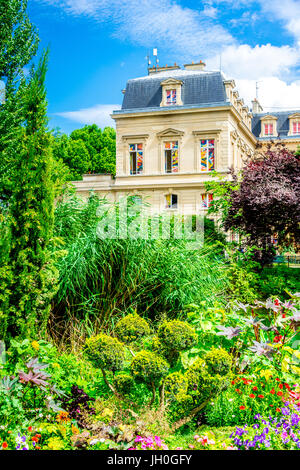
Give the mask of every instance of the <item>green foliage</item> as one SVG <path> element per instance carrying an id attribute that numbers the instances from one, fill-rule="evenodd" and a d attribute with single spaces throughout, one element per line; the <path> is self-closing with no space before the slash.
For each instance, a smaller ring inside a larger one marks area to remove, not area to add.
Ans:
<path id="1" fill-rule="evenodd" d="M 206 354 L 203 359 L 199 358 L 190 367 L 185 374 L 188 382 L 188 391 L 193 397 L 195 405 L 198 406 L 205 402 L 210 400 L 211 398 L 219 393 L 229 385 L 230 374 L 232 361 L 230 354 L 225 350 L 214 348 Z"/>
<path id="2" fill-rule="evenodd" d="M 133 392 L 135 385 L 134 379 L 131 375 L 124 373 L 115 376 L 113 381 L 115 388 L 117 392 L 124 396 L 129 395 Z"/>
<path id="3" fill-rule="evenodd" d="M 206 365 L 207 371 L 210 376 L 218 375 L 223 376 L 227 376 L 230 372 L 232 365 L 232 358 L 225 349 L 221 349 L 213 348 L 206 354 L 204 358 Z"/>
<path id="4" fill-rule="evenodd" d="M 136 314 L 130 314 L 121 319 L 116 325 L 115 330 L 116 334 L 122 342 L 127 343 L 131 343 L 139 339 L 143 336 L 150 335 L 150 328 L 146 320 L 141 317 L 135 313 Z"/>
<path id="5" fill-rule="evenodd" d="M 166 377 L 165 384 L 165 392 L 167 397 L 170 397 L 169 396 L 173 398 L 177 397 L 180 392 L 186 393 L 187 391 L 188 383 L 186 378 L 184 374 L 181 372 L 176 371 L 170 374 Z"/>
<path id="6" fill-rule="evenodd" d="M 170 321 L 165 321 L 161 323 L 158 329 L 157 335 L 161 342 L 165 345 L 168 350 L 173 351 L 185 351 L 189 349 L 196 344 L 197 336 L 194 329 L 187 323 L 177 320 Z"/>
<path id="7" fill-rule="evenodd" d="M 116 140 L 116 134 L 113 128 L 106 127 L 102 130 L 94 124 L 85 126 L 81 129 L 74 130 L 69 136 L 57 132 L 53 137 L 52 143 L 54 156 L 58 162 L 61 160 L 68 167 L 68 180 L 80 180 L 83 174 L 90 173 L 115 174 Z"/>
<path id="8" fill-rule="evenodd" d="M 54 215 L 54 186 L 52 178 L 52 157 L 49 147 L 49 136 L 46 129 L 47 120 L 46 115 L 47 104 L 44 84 L 47 65 L 47 53 L 32 74 L 24 98 L 26 124 L 23 134 L 21 153 L 16 157 L 16 171 L 13 176 L 14 184 L 9 210 L 11 226 L 9 261 L 11 268 L 11 279 L 7 326 L 7 334 L 14 336 L 21 334 L 32 334 L 45 330 L 50 310 L 50 303 L 56 290 L 57 271 L 54 265 L 54 260 L 50 253 L 49 248 L 53 233 Z"/>
<path id="9" fill-rule="evenodd" d="M 85 352 L 89 360 L 93 363 L 95 367 L 98 367 L 102 369 L 106 369 L 114 372 L 118 370 L 122 369 L 124 361 L 125 355 L 124 347 L 122 343 L 116 339 L 104 334 L 99 334 L 99 335 L 90 337 L 86 341 L 85 348 Z"/>
<path id="10" fill-rule="evenodd" d="M 108 213 L 112 216 L 107 228 L 110 234 L 115 230 L 113 215 L 119 206 L 104 201 L 95 195 L 91 195 L 87 202 L 75 196 L 57 202 L 55 214 L 55 236 L 62 239 L 65 255 L 59 258 L 57 264 L 60 274 L 60 286 L 54 302 L 53 327 L 58 334 L 61 325 L 63 335 L 76 320 L 82 329 L 90 332 L 108 323 L 122 312 L 135 309 L 139 312 L 147 312 L 148 319 L 164 312 L 173 317 L 188 304 L 206 300 L 208 306 L 212 306 L 216 296 L 223 297 L 227 285 L 224 259 L 216 255 L 210 245 L 196 250 L 189 250 L 185 239 L 177 240 L 130 238 L 101 238 L 97 236 L 97 226 Z M 127 231 L 127 224 L 120 221 L 122 231 Z M 63 321 L 59 325 L 55 320 L 57 316 Z"/>
<path id="11" fill-rule="evenodd" d="M 153 385 L 158 385 L 162 378 L 166 376 L 168 372 L 169 368 L 167 362 L 162 358 L 158 355 L 150 351 L 141 351 L 134 357 L 131 363 L 130 368 L 132 374 L 136 381 L 140 381 L 145 383 L 149 386 L 155 384 Z"/>
<path id="12" fill-rule="evenodd" d="M 0 90 L 0 201 L 3 200 L 8 203 L 14 186 L 15 158 L 18 156 L 21 149 L 21 130 L 23 122 L 26 118 L 23 103 L 23 98 L 27 85 L 24 76 L 23 68 L 29 64 L 37 50 L 39 39 L 36 30 L 29 20 L 26 10 L 27 6 L 27 0 L 1 0 L 0 5 L 0 22 L 1 26 L 0 41 L 0 82 L 4 83 L 4 88 Z"/>

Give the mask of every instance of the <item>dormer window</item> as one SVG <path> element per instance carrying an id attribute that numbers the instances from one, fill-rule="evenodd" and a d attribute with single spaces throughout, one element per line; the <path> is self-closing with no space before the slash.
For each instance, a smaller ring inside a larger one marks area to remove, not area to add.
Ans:
<path id="1" fill-rule="evenodd" d="M 300 113 L 295 113 L 289 116 L 289 131 L 288 135 L 291 136 L 299 136 L 300 134 Z"/>
<path id="2" fill-rule="evenodd" d="M 182 85 L 183 83 L 182 81 L 171 78 L 168 79 L 161 82 L 162 92 L 162 100 L 160 104 L 161 107 L 168 106 L 179 106 L 183 104 L 181 96 Z"/>
<path id="3" fill-rule="evenodd" d="M 293 124 L 293 134 L 296 135 L 300 135 L 300 120 L 298 121 L 294 121 Z"/>
<path id="4" fill-rule="evenodd" d="M 278 118 L 276 116 L 270 115 L 266 115 L 262 117 L 261 118 L 261 132 L 259 137 L 276 137 L 278 136 L 277 127 L 277 122 Z"/>
<path id="5" fill-rule="evenodd" d="M 273 123 L 267 123 L 269 124 L 264 124 L 264 132 L 265 136 L 273 136 L 274 132 L 273 125 Z"/>
<path id="6" fill-rule="evenodd" d="M 167 105 L 176 105 L 177 101 L 176 99 L 177 95 L 177 90 L 175 89 L 168 89 L 170 90 L 166 90 L 166 101 Z"/>

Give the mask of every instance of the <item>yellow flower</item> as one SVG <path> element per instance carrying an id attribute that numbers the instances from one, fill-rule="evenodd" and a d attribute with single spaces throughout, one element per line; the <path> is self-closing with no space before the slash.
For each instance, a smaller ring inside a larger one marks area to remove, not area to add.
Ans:
<path id="1" fill-rule="evenodd" d="M 80 433 L 79 429 L 75 426 L 73 425 L 71 426 L 72 434 L 75 435 L 76 435 Z"/>
<path id="2" fill-rule="evenodd" d="M 55 368 L 60 368 L 60 365 L 58 363 L 54 363 L 51 365 Z"/>
<path id="3" fill-rule="evenodd" d="M 40 349 L 40 346 L 38 342 L 36 341 L 32 341 L 31 345 L 33 348 L 34 349 L 37 351 Z"/>
<path id="4" fill-rule="evenodd" d="M 266 377 L 264 378 L 268 381 L 273 374 L 271 370 L 269 369 L 265 369 L 267 370 L 263 370 L 260 372 L 260 376 L 262 377 Z"/>

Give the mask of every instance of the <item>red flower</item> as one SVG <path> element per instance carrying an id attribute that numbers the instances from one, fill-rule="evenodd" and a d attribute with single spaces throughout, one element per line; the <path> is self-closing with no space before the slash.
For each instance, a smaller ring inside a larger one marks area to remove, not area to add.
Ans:
<path id="1" fill-rule="evenodd" d="M 279 300 L 280 299 L 276 299 L 274 302 L 275 305 L 278 306 L 280 305 Z"/>
<path id="2" fill-rule="evenodd" d="M 286 315 L 284 314 L 282 314 L 282 318 L 286 318 Z"/>
<path id="3" fill-rule="evenodd" d="M 255 395 L 254 394 L 250 394 L 249 397 L 251 398 L 255 398 Z"/>
<path id="4" fill-rule="evenodd" d="M 255 385 L 252 389 L 253 391 L 257 391 L 258 389 Z"/>
<path id="5" fill-rule="evenodd" d="M 275 378 L 276 381 L 280 381 L 280 379 L 279 378 Z"/>
<path id="6" fill-rule="evenodd" d="M 235 383 L 234 379 L 231 383 L 233 386 Z"/>
<path id="7" fill-rule="evenodd" d="M 33 438 L 32 436 L 32 441 L 37 442 L 38 442 L 39 439 L 35 436 Z"/>
<path id="8" fill-rule="evenodd" d="M 279 388 L 282 389 L 283 388 L 283 384 L 279 384 Z"/>
<path id="9" fill-rule="evenodd" d="M 275 391 L 273 387 L 270 391 L 271 394 L 275 394 Z"/>
<path id="10" fill-rule="evenodd" d="M 264 397 L 264 395 L 260 395 L 262 394 L 258 395 L 259 398 L 263 399 Z"/>
<path id="11" fill-rule="evenodd" d="M 7 442 L 3 442 L 2 447 L 4 449 L 6 449 L 8 446 Z"/>
<path id="12" fill-rule="evenodd" d="M 281 412 L 281 409 L 280 408 L 276 408 L 276 412 Z"/>
<path id="13" fill-rule="evenodd" d="M 279 336 L 275 336 L 274 339 L 274 343 L 279 343 L 281 341 L 282 337 L 281 335 L 277 335 Z"/>
<path id="14" fill-rule="evenodd" d="M 270 403 L 270 407 L 273 407 L 275 405 L 271 404 Z"/>
<path id="15" fill-rule="evenodd" d="M 238 393 L 241 393 L 241 390 L 240 389 L 236 389 L 234 390 Z"/>
<path id="16" fill-rule="evenodd" d="M 30 425 L 28 428 L 29 433 L 30 432 L 32 431 L 32 427 Z"/>
<path id="17" fill-rule="evenodd" d="M 242 406 L 239 407 L 240 410 L 244 410 L 246 407 L 242 405 Z"/>
<path id="18" fill-rule="evenodd" d="M 283 392 L 282 391 L 278 391 L 277 394 L 278 396 L 282 396 L 283 394 Z"/>

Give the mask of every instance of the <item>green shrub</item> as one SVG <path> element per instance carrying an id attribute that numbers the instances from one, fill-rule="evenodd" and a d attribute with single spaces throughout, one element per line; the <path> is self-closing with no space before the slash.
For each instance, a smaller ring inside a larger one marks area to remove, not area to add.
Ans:
<path id="1" fill-rule="evenodd" d="M 168 372 L 169 367 L 166 361 L 158 355 L 152 352 L 148 351 L 141 351 L 134 357 L 131 363 L 130 368 L 132 374 L 135 379 L 139 382 L 143 382 L 148 385 L 158 385 L 162 378 L 166 376 Z"/>
<path id="2" fill-rule="evenodd" d="M 118 339 L 108 336 L 104 334 L 98 334 L 100 335 L 90 337 L 86 340 L 85 349 L 85 353 L 90 361 L 97 367 L 102 369 L 106 369 L 114 372 L 114 371 L 122 369 L 124 361 L 125 355 L 125 350 L 123 345 Z"/>
<path id="3" fill-rule="evenodd" d="M 209 375 L 213 376 L 213 375 L 217 374 L 221 376 L 225 376 L 229 374 L 232 366 L 232 358 L 228 352 L 224 349 L 213 348 L 205 355 L 204 359 L 206 364 L 207 370 Z"/>
<path id="4" fill-rule="evenodd" d="M 171 321 L 165 321 L 159 326 L 158 331 L 158 337 L 165 346 L 170 350 L 183 351 L 187 350 L 196 344 L 197 338 L 195 331 L 188 323 L 177 320 Z"/>
<path id="5" fill-rule="evenodd" d="M 172 397 L 176 397 L 179 393 L 184 392 L 186 393 L 188 385 L 186 377 L 180 372 L 173 372 L 166 377 L 165 384 L 165 391 L 166 395 Z"/>
<path id="6" fill-rule="evenodd" d="M 150 334 L 150 328 L 146 320 L 142 318 L 136 314 L 129 314 L 120 320 L 117 324 L 115 330 L 116 334 L 120 340 L 127 344 L 135 341 L 142 337 Z"/>
<path id="7" fill-rule="evenodd" d="M 215 396 L 228 387 L 231 375 L 231 368 L 232 360 L 230 355 L 225 350 L 219 349 L 213 349 L 205 355 L 204 359 L 197 359 L 188 370 L 185 375 L 188 382 L 188 392 L 193 396 L 195 405 L 198 406 Z"/>
<path id="8" fill-rule="evenodd" d="M 132 392 L 134 388 L 134 380 L 132 376 L 128 374 L 124 373 L 118 375 L 116 375 L 114 379 L 114 384 L 116 391 L 120 393 L 122 395 L 130 395 Z"/>

